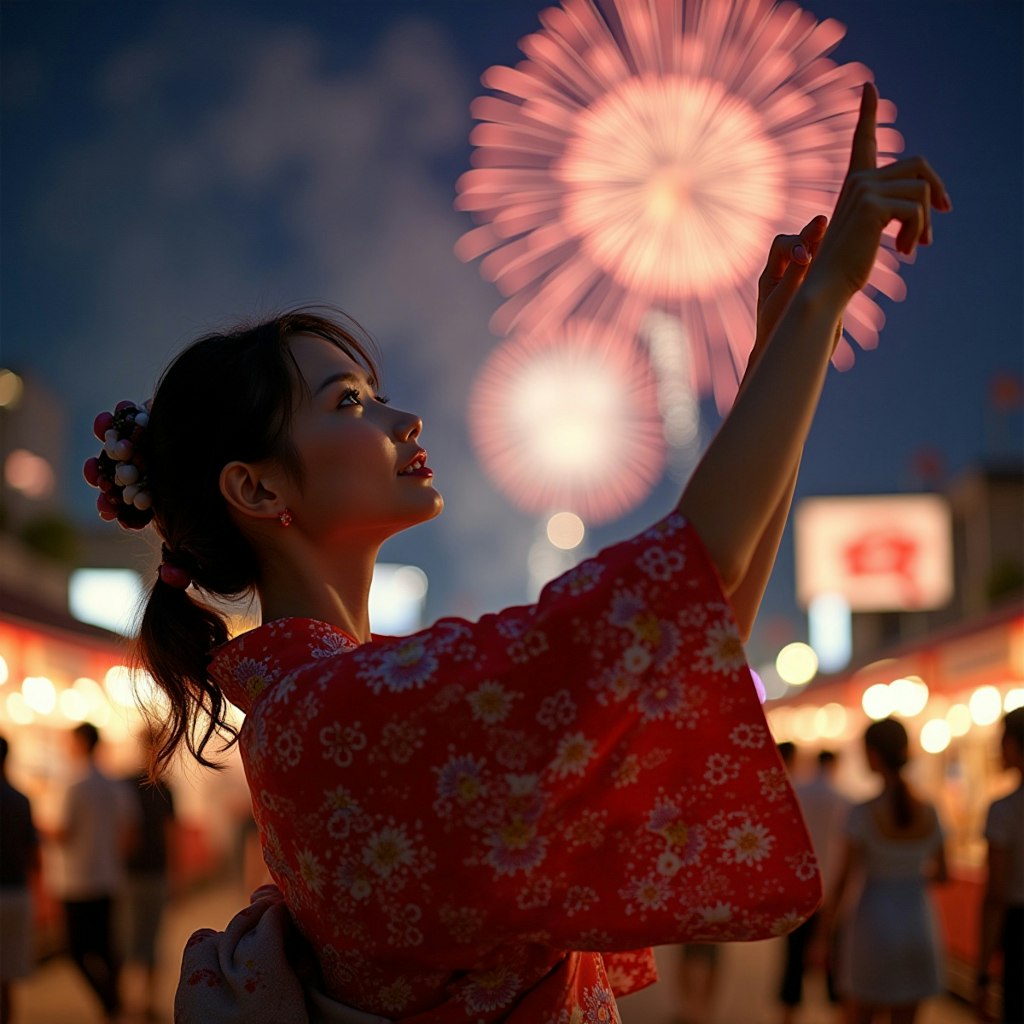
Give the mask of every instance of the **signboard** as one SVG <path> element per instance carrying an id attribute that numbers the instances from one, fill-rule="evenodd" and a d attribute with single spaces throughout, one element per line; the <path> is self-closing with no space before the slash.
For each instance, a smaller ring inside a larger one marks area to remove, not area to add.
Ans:
<path id="1" fill-rule="evenodd" d="M 935 609 L 946 605 L 953 596 L 953 564 L 950 512 L 946 501 L 937 495 L 908 495 L 811 498 L 800 503 L 795 514 L 795 545 L 798 601 L 805 607 L 817 596 L 831 593 L 843 595 L 853 611 L 899 611 Z"/>

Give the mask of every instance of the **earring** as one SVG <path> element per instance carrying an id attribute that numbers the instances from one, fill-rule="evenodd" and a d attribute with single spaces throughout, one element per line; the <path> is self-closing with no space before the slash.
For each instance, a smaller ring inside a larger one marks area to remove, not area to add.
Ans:
<path id="1" fill-rule="evenodd" d="M 289 527 L 293 521 L 293 517 L 291 511 L 286 508 L 278 514 L 279 523 L 283 527 Z"/>

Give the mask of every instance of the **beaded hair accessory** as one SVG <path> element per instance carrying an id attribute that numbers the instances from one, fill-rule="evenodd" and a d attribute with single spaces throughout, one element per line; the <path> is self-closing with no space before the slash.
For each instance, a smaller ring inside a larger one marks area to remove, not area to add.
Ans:
<path id="1" fill-rule="evenodd" d="M 149 420 L 149 402 L 139 406 L 129 401 L 118 402 L 114 412 L 99 412 L 94 422 L 94 434 L 104 443 L 100 455 L 86 460 L 83 470 L 86 481 L 101 491 L 97 499 L 97 509 L 101 518 L 107 521 L 115 520 L 126 529 L 138 530 L 147 526 L 153 516 L 151 496 L 148 489 L 145 462 L 136 447 Z"/>

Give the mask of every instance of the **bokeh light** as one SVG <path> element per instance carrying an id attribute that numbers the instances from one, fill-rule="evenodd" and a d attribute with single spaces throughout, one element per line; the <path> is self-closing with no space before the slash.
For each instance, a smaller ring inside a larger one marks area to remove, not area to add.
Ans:
<path id="1" fill-rule="evenodd" d="M 48 715 L 55 709 L 57 702 L 56 690 L 52 681 L 45 676 L 29 676 L 22 681 L 21 691 L 25 704 L 33 711 L 42 715 Z"/>
<path id="2" fill-rule="evenodd" d="M 19 403 L 24 387 L 21 377 L 11 369 L 0 368 L 0 407 L 13 410 Z"/>
<path id="3" fill-rule="evenodd" d="M 59 694 L 59 708 L 64 717 L 72 721 L 80 722 L 87 720 L 89 709 L 89 703 L 86 697 L 79 691 L 72 688 L 66 688 Z"/>
<path id="4" fill-rule="evenodd" d="M 585 526 L 580 517 L 570 512 L 559 512 L 550 517 L 547 523 L 546 532 L 548 539 L 554 546 L 563 550 L 571 550 L 579 546 L 585 535 Z"/>
<path id="5" fill-rule="evenodd" d="M 981 686 L 973 692 L 968 703 L 971 717 L 975 724 L 982 726 L 994 723 L 1000 717 L 1002 709 L 1002 698 L 997 688 L 993 686 Z"/>
<path id="6" fill-rule="evenodd" d="M 0 655 L 0 686 L 4 685 L 8 681 L 9 675 L 9 669 L 6 660 Z"/>
<path id="7" fill-rule="evenodd" d="M 809 645 L 801 642 L 793 642 L 782 648 L 776 658 L 776 669 L 780 677 L 791 686 L 799 686 L 807 684 L 817 674 L 818 664 L 817 655 Z"/>
<path id="8" fill-rule="evenodd" d="M 951 731 L 946 719 L 931 719 L 923 725 L 920 735 L 920 743 L 923 750 L 928 753 L 935 754 L 939 753 L 947 748 L 951 739 Z"/>
<path id="9" fill-rule="evenodd" d="M 18 448 L 9 453 L 4 464 L 4 476 L 7 484 L 27 497 L 36 500 L 44 499 L 53 493 L 55 485 L 55 477 L 52 466 L 46 459 L 26 449 Z"/>
<path id="10" fill-rule="evenodd" d="M 962 703 L 955 703 L 946 712 L 945 719 L 949 727 L 952 736 L 958 737 L 968 734 L 972 724 L 972 719 L 969 707 Z"/>
<path id="11" fill-rule="evenodd" d="M 818 739 L 818 725 L 817 714 L 819 709 L 812 705 L 803 705 L 795 708 L 790 724 L 791 731 L 797 740 L 804 743 L 810 743 Z"/>
<path id="12" fill-rule="evenodd" d="M 594 325 L 575 323 L 555 334 L 516 337 L 499 346 L 487 361 L 474 386 L 469 411 L 471 434 L 481 465 L 507 497 L 526 511 L 544 515 L 556 510 L 572 512 L 591 524 L 606 522 L 630 510 L 650 493 L 665 465 L 665 441 L 658 412 L 657 387 L 643 351 Z"/>
<path id="13" fill-rule="evenodd" d="M 7 695 L 5 702 L 6 713 L 15 723 L 25 725 L 33 723 L 35 714 L 24 698 L 21 692 L 15 691 Z"/>
<path id="14" fill-rule="evenodd" d="M 651 4 L 644 0 L 606 0 L 601 5 L 565 0 L 540 13 L 541 29 L 519 43 L 527 58 L 514 67 L 491 67 L 481 79 L 491 93 L 473 101 L 473 167 L 458 180 L 456 208 L 470 213 L 478 225 L 460 238 L 455 251 L 464 261 L 482 257 L 481 272 L 507 299 L 491 321 L 497 333 L 553 327 L 575 316 L 604 320 L 631 337 L 652 307 L 677 316 L 694 342 L 693 381 L 702 394 L 713 393 L 721 410 L 730 405 L 751 341 L 755 281 L 773 235 L 797 231 L 812 215 L 831 213 L 846 167 L 861 85 L 872 74 L 861 64 L 837 65 L 826 56 L 846 33 L 833 19 L 821 22 L 794 5 L 755 0 Z M 845 331 L 864 348 L 875 347 L 884 318 L 874 299 L 862 291 L 852 300 L 844 319 Z M 888 232 L 870 281 L 870 292 L 901 299 L 905 293 L 893 244 L 895 232 Z M 881 127 L 878 136 L 882 160 L 902 151 L 902 139 L 894 129 Z M 854 353 L 844 338 L 836 351 L 836 365 L 850 365 Z M 879 124 L 892 123 L 896 108 L 884 101 L 879 107 Z"/>
<path id="15" fill-rule="evenodd" d="M 109 697 L 112 702 L 124 708 L 135 706 L 135 698 L 132 671 L 124 665 L 115 665 L 108 670 L 104 677 L 104 686 Z"/>
<path id="16" fill-rule="evenodd" d="M 818 709 L 815 718 L 815 725 L 818 735 L 827 739 L 836 739 L 843 736 L 846 729 L 848 718 L 846 710 L 842 705 L 836 702 L 831 702 Z"/>
<path id="17" fill-rule="evenodd" d="M 893 680 L 889 685 L 890 696 L 894 713 L 898 714 L 904 717 L 911 718 L 923 711 L 928 702 L 929 690 L 926 684 L 918 677 L 907 677 Z"/>
<path id="18" fill-rule="evenodd" d="M 1007 691 L 1003 701 L 1003 710 L 1007 713 L 1020 707 L 1024 706 L 1024 688 L 1016 687 Z"/>
<path id="19" fill-rule="evenodd" d="M 877 683 L 868 687 L 862 696 L 862 707 L 866 715 L 873 720 L 880 720 L 889 716 L 893 711 L 892 693 L 887 684 Z"/>

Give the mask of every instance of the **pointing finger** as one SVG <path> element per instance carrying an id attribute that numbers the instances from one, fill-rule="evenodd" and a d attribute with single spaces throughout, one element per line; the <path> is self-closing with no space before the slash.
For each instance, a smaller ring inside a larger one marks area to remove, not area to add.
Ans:
<path id="1" fill-rule="evenodd" d="M 873 83 L 867 81 L 864 85 L 858 119 L 853 138 L 849 167 L 849 172 L 873 169 L 877 166 L 876 121 L 878 101 L 878 93 Z"/>

